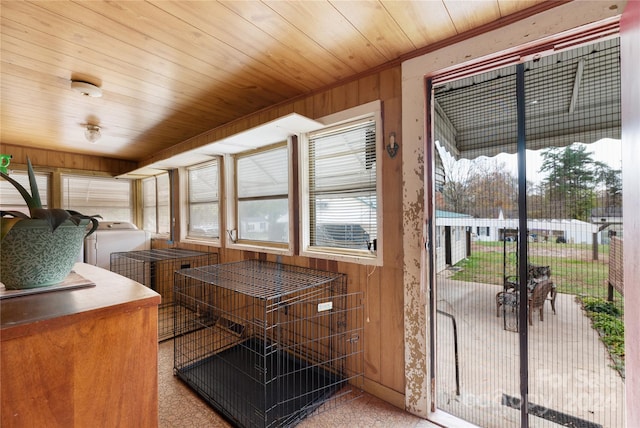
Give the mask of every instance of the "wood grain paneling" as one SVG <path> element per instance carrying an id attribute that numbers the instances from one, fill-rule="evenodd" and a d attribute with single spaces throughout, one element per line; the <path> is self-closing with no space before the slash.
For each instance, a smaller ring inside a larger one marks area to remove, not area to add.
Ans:
<path id="1" fill-rule="evenodd" d="M 250 259 L 276 261 L 311 268 L 346 273 L 349 292 L 362 292 L 364 301 L 364 373 L 369 385 L 379 384 L 382 388 L 372 388 L 372 392 L 379 391 L 393 391 L 397 394 L 404 394 L 404 350 L 402 244 L 402 171 L 401 155 L 392 159 L 383 148 L 379 160 L 384 178 L 381 183 L 383 199 L 381 206 L 383 211 L 382 240 L 384 260 L 383 265 L 379 267 L 298 256 L 280 256 L 251 251 L 235 250 L 183 243 L 176 244 L 181 248 L 218 252 L 221 263 Z M 397 141 L 402 145 L 401 124 L 401 67 L 395 67 L 309 96 L 305 98 L 251 115 L 219 129 L 210 131 L 222 135 L 245 130 L 273 119 L 283 111 L 294 111 L 316 119 L 363 103 L 381 99 L 383 108 L 384 145 L 388 142 L 388 132 L 395 132 Z M 167 242 L 153 240 L 153 248 L 164 248 L 168 246 Z M 208 138 L 203 138 L 192 144 L 205 144 Z M 397 402 L 397 395 L 392 398 Z"/>
<path id="2" fill-rule="evenodd" d="M 12 154 L 12 164 L 19 164 L 26 165 L 28 157 L 35 167 L 58 168 L 65 169 L 98 172 L 105 173 L 114 176 L 130 171 L 135 167 L 136 163 L 132 161 L 91 155 L 85 155 L 74 153 L 43 149 L 26 147 L 17 145 L 5 144 L 0 144 L 0 152 L 4 154 Z"/>
<path id="3" fill-rule="evenodd" d="M 437 1 L 410 0 L 334 1 L 169 1 L 151 2 L 113 1 L 3 1 L 0 12 L 2 45 L 0 75 L 2 95 L 0 142 L 21 146 L 96 155 L 139 161 L 198 135 L 282 103 L 355 80 L 364 75 L 398 65 L 403 58 L 419 55 L 420 51 L 464 35 L 464 31 L 483 31 L 505 19 L 531 14 L 558 4 L 542 0 L 461 2 L 453 0 Z M 103 98 L 86 98 L 70 90 L 70 79 L 89 81 L 103 88 Z M 322 99 L 315 117 L 341 102 L 347 107 L 354 100 L 350 88 L 344 88 L 348 94 L 333 101 Z M 103 135 L 97 144 L 87 144 L 83 132 L 87 123 L 101 125 Z"/>
<path id="4" fill-rule="evenodd" d="M 292 112 L 315 118 L 379 99 L 383 103 L 385 143 L 394 129 L 400 145 L 399 158 L 391 159 L 382 151 L 384 265 L 376 268 L 296 256 L 281 256 L 200 245 L 176 244 L 185 248 L 218 251 L 221 262 L 255 258 L 340 271 L 348 274 L 350 289 L 365 292 L 365 371 L 369 390 L 378 395 L 393 394 L 391 401 L 399 404 L 404 393 L 404 357 L 402 315 L 403 285 L 402 258 L 402 166 L 400 162 L 405 143 L 401 134 L 401 62 L 564 3 L 540 0 L 459 2 L 451 0 L 429 2 L 421 0 L 410 1 L 380 0 L 368 2 L 211 1 L 207 2 L 2 2 L 2 56 L 1 81 L 2 87 L 1 152 L 13 154 L 15 163 L 24 164 L 28 155 L 36 166 L 91 171 L 115 175 L 136 169 L 140 163 L 152 163 L 229 136 Z M 99 99 L 80 98 L 68 89 L 71 77 L 94 81 L 103 87 L 104 96 Z M 102 141 L 95 145 L 85 143 L 82 124 L 96 118 L 104 128 Z M 168 242 L 154 240 L 154 247 L 166 247 Z M 421 232 L 415 230 L 417 243 Z"/>
<path id="5" fill-rule="evenodd" d="M 158 359 L 157 308 L 160 298 L 156 293 L 130 280 L 90 265 L 76 264 L 73 268 L 84 277 L 95 282 L 96 286 L 67 291 L 60 291 L 2 300 L 0 309 L 1 323 L 1 342 L 0 365 L 2 382 L 0 394 L 2 410 L 0 420 L 1 427 L 52 427 L 117 426 L 158 427 L 158 392 L 157 369 Z"/>

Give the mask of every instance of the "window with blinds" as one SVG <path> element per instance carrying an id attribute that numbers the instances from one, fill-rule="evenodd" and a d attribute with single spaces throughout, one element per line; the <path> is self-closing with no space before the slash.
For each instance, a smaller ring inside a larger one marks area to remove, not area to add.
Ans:
<path id="1" fill-rule="evenodd" d="M 376 151 L 376 121 L 372 118 L 368 118 L 310 134 L 308 143 L 309 243 L 310 247 L 325 248 L 334 251 L 350 252 L 354 250 L 368 252 L 376 249 L 377 237 L 377 198 L 376 175 L 377 166 Z"/>
<path id="2" fill-rule="evenodd" d="M 0 208 L 4 211 L 19 211 L 28 214 L 29 210 L 19 192 L 15 189 L 11 183 L 3 179 L 0 179 Z M 49 175 L 45 173 L 35 173 L 38 188 L 42 205 L 45 209 L 48 205 L 49 183 Z M 12 171 L 9 176 L 17 181 L 26 189 L 31 192 L 28 176 L 26 171 Z"/>
<path id="3" fill-rule="evenodd" d="M 131 180 L 88 176 L 76 176 L 64 175 L 62 179 L 62 192 L 63 208 L 77 211 L 87 215 L 100 214 L 103 221 L 112 221 L 131 222 L 133 217 L 131 186 Z"/>
<path id="4" fill-rule="evenodd" d="M 219 167 L 219 161 L 214 161 L 188 168 L 188 227 L 187 238 L 200 238 L 217 239 L 220 235 Z"/>
<path id="5" fill-rule="evenodd" d="M 142 180 L 143 188 L 143 219 L 144 229 L 152 233 L 163 234 L 168 234 L 170 231 L 170 198 L 169 175 L 167 172 L 156 176 Z"/>
<path id="6" fill-rule="evenodd" d="M 238 234 L 239 241 L 258 241 L 264 243 L 289 244 L 289 168 L 288 149 L 286 143 L 256 152 L 238 155 L 236 161 L 237 214 Z"/>

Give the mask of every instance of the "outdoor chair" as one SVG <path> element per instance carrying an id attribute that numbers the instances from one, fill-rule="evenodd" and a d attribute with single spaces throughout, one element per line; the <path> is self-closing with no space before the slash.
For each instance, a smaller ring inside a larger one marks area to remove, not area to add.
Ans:
<path id="1" fill-rule="evenodd" d="M 500 318 L 500 310 L 509 310 L 514 313 L 517 309 L 518 303 L 518 292 L 513 288 L 508 290 L 499 292 L 496 295 L 496 316 Z"/>
<path id="2" fill-rule="evenodd" d="M 551 271 L 550 266 L 542 266 L 538 265 L 528 264 L 528 270 L 527 268 L 528 276 L 528 285 L 531 290 L 535 285 L 535 284 L 548 279 L 551 277 Z M 505 290 L 518 287 L 518 275 L 511 275 L 505 277 L 504 282 L 504 286 Z"/>
<path id="3" fill-rule="evenodd" d="M 539 315 L 540 321 L 544 321 L 543 312 L 544 304 L 547 299 L 547 296 L 556 288 L 551 280 L 546 280 L 536 284 L 535 288 L 532 291 L 528 293 L 528 315 L 529 325 L 533 325 L 532 315 L 535 310 L 539 310 Z M 552 298 L 552 307 L 555 314 L 555 305 Z"/>
<path id="4" fill-rule="evenodd" d="M 551 271 L 550 266 L 545 266 L 528 264 L 528 271 L 527 286 L 530 292 L 534 290 L 534 289 L 539 283 L 550 280 L 551 276 Z M 504 291 L 517 290 L 518 288 L 518 275 L 505 276 L 503 287 L 504 285 Z M 554 315 L 556 313 L 555 303 L 557 291 L 554 283 L 549 296 L 549 298 Z"/>
<path id="5" fill-rule="evenodd" d="M 532 315 L 535 310 L 539 310 L 539 315 L 540 321 L 544 321 L 543 312 L 544 304 L 550 294 L 552 295 L 551 299 L 552 307 L 555 315 L 555 285 L 551 280 L 547 279 L 532 284 L 534 288 L 529 288 L 528 295 L 528 320 L 530 325 L 533 325 L 533 317 Z M 517 313 L 519 302 L 519 293 L 515 287 L 507 290 L 496 293 L 496 316 L 500 317 L 501 308 L 504 311 L 510 310 Z"/>

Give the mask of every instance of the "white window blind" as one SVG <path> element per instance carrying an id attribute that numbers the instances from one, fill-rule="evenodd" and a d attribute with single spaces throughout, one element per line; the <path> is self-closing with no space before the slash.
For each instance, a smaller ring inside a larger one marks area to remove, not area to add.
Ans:
<path id="1" fill-rule="evenodd" d="M 133 217 L 132 212 L 131 185 L 130 180 L 87 176 L 62 176 L 62 188 L 63 208 L 74 210 L 86 215 L 100 214 L 103 221 L 112 221 L 131 222 Z"/>
<path id="2" fill-rule="evenodd" d="M 171 219 L 170 208 L 171 196 L 169 174 L 167 173 L 156 176 L 156 189 L 157 197 L 156 201 L 157 209 L 157 233 L 164 234 L 170 233 L 170 223 Z"/>
<path id="3" fill-rule="evenodd" d="M 29 211 L 20 193 L 15 189 L 11 183 L 3 179 L 0 179 L 0 208 L 4 211 L 20 211 L 28 215 Z M 42 205 L 46 208 L 48 205 L 49 183 L 49 175 L 44 173 L 35 173 L 36 179 Z M 31 190 L 28 177 L 27 172 L 23 171 L 14 171 L 10 173 L 10 177 L 17 181 L 31 194 Z"/>
<path id="4" fill-rule="evenodd" d="M 164 234 L 169 233 L 170 221 L 170 200 L 169 177 L 168 172 L 157 176 L 151 177 L 143 180 L 143 217 L 144 229 L 150 232 L 155 233 Z"/>
<path id="5" fill-rule="evenodd" d="M 211 238 L 219 238 L 219 173 L 219 165 L 217 160 L 209 163 L 188 168 L 188 188 L 189 210 L 188 233 L 188 237 Z"/>
<path id="6" fill-rule="evenodd" d="M 343 126 L 310 134 L 309 139 L 309 184 L 310 246 L 359 250 L 374 250 L 377 237 L 376 145 L 375 119 L 358 120 Z"/>
<path id="7" fill-rule="evenodd" d="M 142 180 L 143 190 L 143 229 L 156 234 L 157 228 L 156 195 L 156 181 L 155 177 L 153 177 Z"/>
<path id="8" fill-rule="evenodd" d="M 236 159 L 238 222 L 238 240 L 244 240 L 283 243 L 288 243 L 289 237 L 289 206 L 288 201 L 289 183 L 288 152 L 286 144 L 267 150 L 249 154 L 239 155 Z"/>

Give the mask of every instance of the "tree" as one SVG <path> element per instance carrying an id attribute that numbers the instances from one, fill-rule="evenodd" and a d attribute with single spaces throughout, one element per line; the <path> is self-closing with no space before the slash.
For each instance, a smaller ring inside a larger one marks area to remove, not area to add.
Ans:
<path id="1" fill-rule="evenodd" d="M 595 207 L 596 199 L 596 190 L 599 184 L 603 183 L 613 188 L 620 183 L 615 182 L 615 173 L 604 163 L 595 161 L 592 157 L 592 153 L 587 151 L 587 146 L 582 144 L 576 144 L 563 148 L 551 148 L 542 152 L 543 163 L 539 171 L 549 173 L 542 186 L 545 192 L 546 205 L 548 209 L 546 214 L 550 218 L 570 218 L 588 221 L 591 213 L 591 209 Z"/>
<path id="2" fill-rule="evenodd" d="M 536 219 L 544 219 L 549 218 L 545 195 L 545 186 L 541 183 L 536 183 L 529 181 L 527 183 L 527 213 L 529 218 Z"/>
<path id="3" fill-rule="evenodd" d="M 604 198 L 603 205 L 606 207 L 622 207 L 622 181 L 621 170 L 608 168 L 605 164 L 605 168 L 601 168 L 599 175 L 599 179 L 604 185 Z"/>
<path id="4" fill-rule="evenodd" d="M 437 147 L 440 159 L 443 175 L 436 187 L 442 193 L 442 199 L 436 198 L 436 207 L 443 210 L 460 213 L 468 214 L 473 202 L 472 197 L 469 193 L 468 188 L 468 183 L 473 172 L 474 165 L 467 160 L 457 160 L 438 144 Z"/>
<path id="5" fill-rule="evenodd" d="M 470 213 L 475 217 L 488 218 L 497 218 L 501 209 L 507 217 L 517 216 L 517 203 L 518 193 L 517 178 L 510 174 L 505 165 L 494 160 L 488 161 L 480 162 L 477 169 L 471 178 L 468 184 L 468 190 L 473 199 L 473 204 L 470 209 Z"/>
<path id="6" fill-rule="evenodd" d="M 506 214 L 515 212 L 517 205 L 517 179 L 510 174 L 506 165 L 493 159 L 456 160 L 440 151 L 444 173 L 444 183 L 442 187 L 442 201 L 438 201 L 438 208 L 454 212 L 468 214 L 475 217 L 496 218 L 501 210 Z"/>

